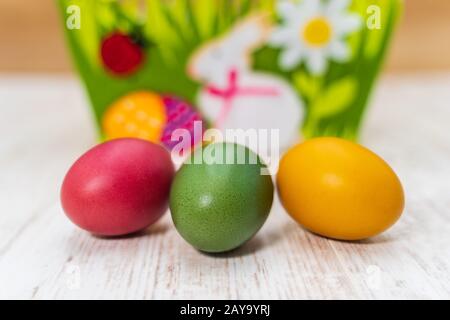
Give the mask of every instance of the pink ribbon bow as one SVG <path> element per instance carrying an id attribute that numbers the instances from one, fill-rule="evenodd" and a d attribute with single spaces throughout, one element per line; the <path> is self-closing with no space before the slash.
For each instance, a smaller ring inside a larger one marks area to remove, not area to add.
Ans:
<path id="1" fill-rule="evenodd" d="M 221 112 L 215 124 L 215 128 L 222 128 L 233 106 L 233 100 L 238 96 L 243 96 L 241 95 L 250 96 L 258 96 L 262 95 L 267 96 L 275 96 L 279 95 L 278 90 L 274 88 L 260 87 L 239 87 L 238 82 L 239 75 L 237 70 L 231 70 L 228 75 L 228 84 L 227 88 L 223 89 L 210 85 L 206 87 L 207 92 L 212 95 L 217 97 L 223 100 L 224 102 Z"/>

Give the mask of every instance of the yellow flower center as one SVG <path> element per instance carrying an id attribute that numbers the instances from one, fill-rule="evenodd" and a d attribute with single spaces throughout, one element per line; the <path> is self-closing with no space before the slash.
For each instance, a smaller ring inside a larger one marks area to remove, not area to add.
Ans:
<path id="1" fill-rule="evenodd" d="M 304 28 L 302 36 L 306 43 L 312 46 L 322 46 L 328 43 L 331 37 L 332 33 L 332 28 L 329 22 L 325 18 L 321 17 L 317 17 L 309 21 Z"/>

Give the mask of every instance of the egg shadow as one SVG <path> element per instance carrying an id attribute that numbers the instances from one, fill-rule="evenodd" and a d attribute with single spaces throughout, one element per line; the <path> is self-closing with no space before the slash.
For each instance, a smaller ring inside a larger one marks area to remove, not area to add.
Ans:
<path id="1" fill-rule="evenodd" d="M 221 259 L 233 258 L 244 257 L 253 254 L 262 249 L 264 245 L 263 242 L 259 236 L 256 236 L 251 239 L 241 246 L 235 249 L 226 252 L 216 253 L 211 253 L 207 252 L 199 251 L 202 255 L 209 257 Z"/>
<path id="2" fill-rule="evenodd" d="M 273 229 L 265 233 L 260 233 L 255 236 L 239 247 L 230 251 L 225 252 L 221 253 L 212 253 L 204 252 L 200 251 L 200 253 L 206 256 L 216 258 L 236 258 L 248 256 L 254 254 L 262 249 L 266 249 L 275 245 L 280 241 L 285 238 L 287 234 L 298 231 L 295 227 L 295 224 L 286 223 L 280 228 Z"/>
<path id="3" fill-rule="evenodd" d="M 100 240 L 112 241 L 117 240 L 123 240 L 140 238 L 154 236 L 163 235 L 169 231 L 169 225 L 166 223 L 157 223 L 145 229 L 140 231 L 125 235 L 117 236 L 104 236 L 100 235 L 92 234 L 93 237 Z"/>
<path id="4" fill-rule="evenodd" d="M 393 242 L 396 240 L 392 236 L 384 234 L 382 234 L 369 238 L 358 240 L 345 240 L 327 237 L 316 233 L 309 230 L 301 226 L 300 226 L 305 232 L 314 236 L 318 238 L 324 239 L 329 241 L 352 245 L 367 245 L 384 244 Z"/>
<path id="5" fill-rule="evenodd" d="M 382 234 L 382 235 L 377 236 L 370 238 L 360 240 L 350 241 L 340 241 L 343 242 L 347 242 L 352 244 L 361 245 L 369 245 L 382 244 L 394 242 L 396 239 L 391 236 Z"/>

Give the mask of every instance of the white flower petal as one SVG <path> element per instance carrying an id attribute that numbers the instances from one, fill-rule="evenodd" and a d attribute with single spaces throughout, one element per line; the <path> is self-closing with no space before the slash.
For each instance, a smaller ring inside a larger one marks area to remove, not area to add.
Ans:
<path id="1" fill-rule="evenodd" d="M 363 24 L 362 17 L 359 15 L 348 11 L 352 0 L 331 0 L 327 1 L 317 0 L 304 0 L 300 1 L 288 0 L 280 0 L 278 3 L 278 12 L 283 21 L 281 25 L 272 33 L 268 43 L 275 47 L 282 47 L 283 49 L 279 59 L 280 67 L 286 70 L 291 70 L 300 64 L 303 58 L 306 60 L 306 65 L 310 72 L 316 75 L 325 73 L 329 65 L 328 58 L 342 63 L 350 58 L 351 51 L 347 44 L 344 40 L 347 35 L 361 28 Z M 324 17 L 330 24 L 333 30 L 331 37 L 327 43 L 320 47 L 309 46 L 303 42 L 300 33 L 308 22 L 317 17 Z"/>
<path id="2" fill-rule="evenodd" d="M 279 1 L 277 5 L 277 11 L 279 15 L 280 16 L 284 19 L 290 21 L 295 20 L 297 11 L 297 5 L 295 4 L 290 0 L 285 0 L 283 1 Z"/>
<path id="3" fill-rule="evenodd" d="M 322 75 L 326 70 L 328 66 L 328 62 L 326 57 L 324 51 L 320 50 L 312 50 L 309 54 L 306 63 L 309 70 L 313 75 Z"/>
<path id="4" fill-rule="evenodd" d="M 299 64 L 301 60 L 303 55 L 301 46 L 299 45 L 297 46 L 289 47 L 281 54 L 280 59 L 280 65 L 282 69 L 287 70 L 291 70 Z"/>
<path id="5" fill-rule="evenodd" d="M 345 41 L 341 40 L 335 40 L 329 45 L 328 49 L 329 57 L 338 62 L 346 62 L 350 57 L 350 50 Z"/>
<path id="6" fill-rule="evenodd" d="M 353 15 L 347 15 L 335 16 L 332 20 L 333 27 L 335 36 L 339 37 L 347 35 L 358 30 L 362 27 L 362 19 L 359 15 L 355 14 L 351 14 Z"/>
<path id="7" fill-rule="evenodd" d="M 317 12 L 323 9 L 322 0 L 304 0 L 305 11 L 307 9 L 308 9 L 312 11 Z"/>
<path id="8" fill-rule="evenodd" d="M 329 13 L 341 12 L 345 10 L 349 7 L 351 0 L 333 0 L 329 1 L 327 6 L 326 8 L 326 12 Z"/>
<path id="9" fill-rule="evenodd" d="M 313 18 L 315 16 L 323 13 L 323 9 L 322 2 L 321 0 L 303 0 L 303 1 L 300 6 L 301 6 L 300 10 L 309 18 Z"/>
<path id="10" fill-rule="evenodd" d="M 276 29 L 275 29 L 270 36 L 269 40 L 269 44 L 273 45 L 274 46 L 285 46 L 289 44 L 294 40 L 295 41 L 296 36 L 294 31 L 293 28 L 287 27 L 281 27 Z"/>

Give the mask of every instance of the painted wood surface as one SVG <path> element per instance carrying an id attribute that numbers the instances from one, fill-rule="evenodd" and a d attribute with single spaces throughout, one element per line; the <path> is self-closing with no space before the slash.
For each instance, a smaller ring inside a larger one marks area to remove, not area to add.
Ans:
<path id="1" fill-rule="evenodd" d="M 69 78 L 21 77 L 0 77 L 0 298 L 65 299 L 98 298 L 149 299 L 212 298 L 235 299 L 287 299 L 450 298 L 450 75 L 391 76 L 384 78 L 374 98 L 362 136 L 362 143 L 376 151 L 390 163 L 403 181 L 407 197 L 406 211 L 398 224 L 382 235 L 366 241 L 347 243 L 324 239 L 306 232 L 290 219 L 277 201 L 268 222 L 259 234 L 245 246 L 234 252 L 216 256 L 200 254 L 183 241 L 172 226 L 169 215 L 147 231 L 137 236 L 111 240 L 96 238 L 74 227 L 62 213 L 58 195 L 62 177 L 72 162 L 95 142 L 95 132 L 83 92 L 76 80 Z"/>

